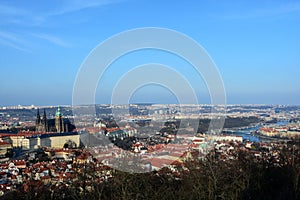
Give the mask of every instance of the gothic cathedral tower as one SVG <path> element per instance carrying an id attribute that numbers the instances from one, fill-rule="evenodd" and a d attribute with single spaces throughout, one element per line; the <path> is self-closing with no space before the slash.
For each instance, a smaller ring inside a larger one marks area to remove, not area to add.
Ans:
<path id="1" fill-rule="evenodd" d="M 39 112 L 39 108 L 37 111 L 36 124 L 36 131 L 43 132 L 47 132 L 48 130 L 48 126 L 46 114 L 45 109 L 44 110 L 44 114 L 42 118 L 41 117 Z"/>
<path id="2" fill-rule="evenodd" d="M 64 121 L 62 115 L 60 111 L 60 107 L 58 107 L 58 108 L 55 115 L 55 123 L 56 131 L 60 133 L 64 132 Z"/>
<path id="3" fill-rule="evenodd" d="M 40 127 L 41 119 L 39 111 L 39 109 L 37 110 L 36 123 L 36 131 L 40 131 Z"/>
<path id="4" fill-rule="evenodd" d="M 44 108 L 44 112 L 43 117 L 41 120 L 41 125 L 43 130 L 41 131 L 45 132 L 48 132 L 48 121 L 46 116 L 46 112 Z"/>

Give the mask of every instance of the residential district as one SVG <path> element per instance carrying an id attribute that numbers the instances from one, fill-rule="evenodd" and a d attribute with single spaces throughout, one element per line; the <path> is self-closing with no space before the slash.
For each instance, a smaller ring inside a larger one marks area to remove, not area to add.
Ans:
<path id="1" fill-rule="evenodd" d="M 69 106 L 56 107 L 52 106 L 46 107 L 28 106 L 0 107 L 0 196 L 4 196 L 14 191 L 20 191 L 25 194 L 33 191 L 33 195 L 38 196 L 39 187 L 48 187 L 52 197 L 56 192 L 72 186 L 75 182 L 79 183 L 78 192 L 93 191 L 92 182 L 105 182 L 113 178 L 115 170 L 120 170 L 132 173 L 158 171 L 168 168 L 175 178 L 180 179 L 183 173 L 189 173 L 189 169 L 185 163 L 195 159 L 203 160 L 213 152 L 214 157 L 219 162 L 238 159 L 242 152 L 257 162 L 272 160 L 272 165 L 291 164 L 298 163 L 300 130 L 300 107 L 295 106 L 239 105 L 219 106 L 216 110 L 220 112 L 212 112 L 212 105 L 179 105 L 172 105 L 132 104 L 127 106 L 123 105 L 94 105 L 95 113 L 84 112 L 89 108 L 83 106 L 79 108 L 83 114 L 75 116 L 76 111 Z M 215 118 L 219 119 L 223 117 L 225 121 L 221 131 L 217 133 L 210 129 L 210 121 Z M 292 152 L 283 162 L 281 152 L 284 148 Z M 81 174 L 86 174 L 86 168 L 92 169 L 94 175 L 83 179 Z"/>

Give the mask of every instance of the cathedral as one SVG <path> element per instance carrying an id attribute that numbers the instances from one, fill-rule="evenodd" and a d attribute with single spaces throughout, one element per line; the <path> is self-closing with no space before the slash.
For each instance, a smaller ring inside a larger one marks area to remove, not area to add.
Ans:
<path id="1" fill-rule="evenodd" d="M 45 108 L 42 118 L 40 115 L 39 109 L 37 110 L 36 125 L 36 131 L 41 132 L 54 132 L 59 133 L 72 132 L 75 128 L 75 127 L 70 121 L 68 118 L 64 118 L 61 113 L 60 110 L 59 106 L 56 112 L 55 117 L 54 119 L 47 119 Z"/>

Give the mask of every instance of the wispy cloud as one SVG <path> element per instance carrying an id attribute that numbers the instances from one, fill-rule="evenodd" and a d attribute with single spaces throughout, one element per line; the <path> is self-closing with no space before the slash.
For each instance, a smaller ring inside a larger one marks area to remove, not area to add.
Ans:
<path id="1" fill-rule="evenodd" d="M 124 0 L 66 0 L 62 0 L 62 1 L 50 3 L 48 8 L 44 10 L 36 9 L 39 8 L 39 3 L 37 3 L 36 8 L 26 7 L 19 7 L 11 5 L 3 4 L 2 5 L 0 1 L 0 24 L 11 24 L 9 23 L 17 24 L 25 26 L 37 26 L 46 24 L 47 20 L 54 16 L 62 15 L 87 9 L 97 8 L 103 6 L 116 3 L 123 1 Z M 40 6 L 45 3 L 41 1 Z"/>
<path id="2" fill-rule="evenodd" d="M 31 51 L 20 46 L 16 44 L 14 44 L 14 43 L 7 40 L 5 40 L 0 37 L 0 44 L 4 45 L 17 50 L 29 53 L 31 53 Z"/>
<path id="3" fill-rule="evenodd" d="M 57 9 L 47 14 L 50 15 L 59 15 L 66 14 L 72 12 L 83 10 L 83 9 L 94 8 L 110 4 L 116 3 L 122 1 L 120 0 L 88 0 L 90 1 L 82 0 L 64 0 L 61 6 Z"/>
<path id="4" fill-rule="evenodd" d="M 49 33 L 28 33 L 27 29 L 28 27 L 37 29 L 43 26 L 47 26 L 47 24 L 51 24 L 52 17 L 61 15 L 65 15 L 69 13 L 80 11 L 85 9 L 89 9 L 96 8 L 110 4 L 117 3 L 123 0 L 63 0 L 57 1 L 53 0 L 53 2 L 48 2 L 48 6 L 43 5 L 45 2 L 38 2 L 33 6 L 29 6 L 29 4 L 16 4 L 12 1 L 7 1 L 6 3 L 0 2 L 0 25 L 12 27 L 14 34 L 6 32 L 0 30 L 0 44 L 16 49 L 23 51 L 27 51 L 28 44 L 26 44 L 30 38 L 27 38 L 27 40 L 22 39 L 22 33 L 26 32 L 30 36 L 35 38 L 39 38 L 56 45 L 63 47 L 70 47 L 70 45 L 66 42 L 60 38 Z M 54 23 L 59 25 L 60 21 L 56 21 Z M 75 22 L 80 23 L 80 20 Z M 63 23 L 68 23 L 64 21 Z M 39 30 L 34 30 L 37 32 Z"/>
<path id="5" fill-rule="evenodd" d="M 280 17 L 286 14 L 291 14 L 295 13 L 300 12 L 300 3 L 296 2 L 294 3 L 289 3 L 278 5 L 271 5 L 263 8 L 259 8 L 243 10 L 219 14 L 211 15 L 211 16 L 219 18 L 226 20 L 237 20 L 252 19 L 256 19 L 270 17 Z"/>
<path id="6" fill-rule="evenodd" d="M 15 43 L 18 43 L 23 45 L 27 45 L 29 43 L 23 39 L 19 37 L 15 34 L 7 32 L 1 31 L 0 32 L 0 38 L 5 38 L 3 39 L 9 40 Z"/>
<path id="7" fill-rule="evenodd" d="M 27 11 L 23 9 L 11 6 L 4 5 L 0 5 L 0 14 L 3 15 L 23 15 L 28 14 L 28 11 Z"/>
<path id="8" fill-rule="evenodd" d="M 23 47 L 28 45 L 28 42 L 23 39 L 19 37 L 15 34 L 7 32 L 1 31 L 0 32 L 0 44 L 13 48 L 17 50 L 19 50 L 25 52 L 31 52 L 31 51 Z"/>
<path id="9" fill-rule="evenodd" d="M 21 51 L 28 52 L 32 52 L 25 47 L 29 47 L 29 43 L 28 40 L 23 39 L 23 38 L 16 34 L 8 32 L 0 31 L 0 44 L 16 49 Z M 66 42 L 59 38 L 49 34 L 39 33 L 28 33 L 24 35 L 28 35 L 32 37 L 42 39 L 53 44 L 63 47 L 70 47 L 70 45 Z"/>
<path id="10" fill-rule="evenodd" d="M 39 34 L 34 33 L 36 34 L 31 34 L 31 35 L 47 41 L 56 45 L 63 47 L 69 47 L 70 45 L 66 43 L 66 42 L 59 38 L 48 34 L 39 33 Z"/>
<path id="11" fill-rule="evenodd" d="M 11 5 L 0 4 L 0 24 L 3 25 L 11 25 L 20 24 L 24 24 L 24 22 L 27 22 L 27 24 L 31 24 L 32 20 L 34 20 L 30 18 L 34 18 L 31 11 L 27 9 L 18 7 Z"/>

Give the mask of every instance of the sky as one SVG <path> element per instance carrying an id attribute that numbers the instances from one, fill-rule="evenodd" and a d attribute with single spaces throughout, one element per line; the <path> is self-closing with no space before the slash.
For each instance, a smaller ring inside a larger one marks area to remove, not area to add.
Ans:
<path id="1" fill-rule="evenodd" d="M 299 81 L 300 69 L 300 2 L 288 0 L 284 1 L 268 0 L 239 1 L 195 0 L 188 1 L 168 0 L 61 0 L 26 0 L 1 0 L 0 5 L 0 67 L 1 73 L 0 96 L 0 105 L 61 105 L 72 104 L 72 95 L 74 83 L 83 62 L 100 43 L 121 32 L 133 29 L 147 27 L 158 27 L 170 29 L 184 34 L 191 38 L 204 48 L 216 65 L 223 80 L 228 104 L 284 104 L 299 105 L 300 93 Z M 124 74 L 138 66 L 148 63 L 159 63 L 167 65 L 175 70 L 189 81 L 191 86 L 196 92 L 199 103 L 211 103 L 210 95 L 202 77 L 195 73 L 189 63 L 170 53 L 156 50 L 147 49 L 124 55 L 114 62 L 100 79 L 95 96 L 95 103 L 110 103 L 112 90 Z M 132 93 L 130 102 L 175 103 L 189 103 L 189 97 L 179 102 L 177 95 L 166 86 L 156 84 L 140 86 L 136 91 L 122 91 Z M 137 77 L 142 80 L 147 74 Z M 182 87 L 182 95 L 186 91 Z M 179 90 L 182 84 L 178 84 Z"/>

